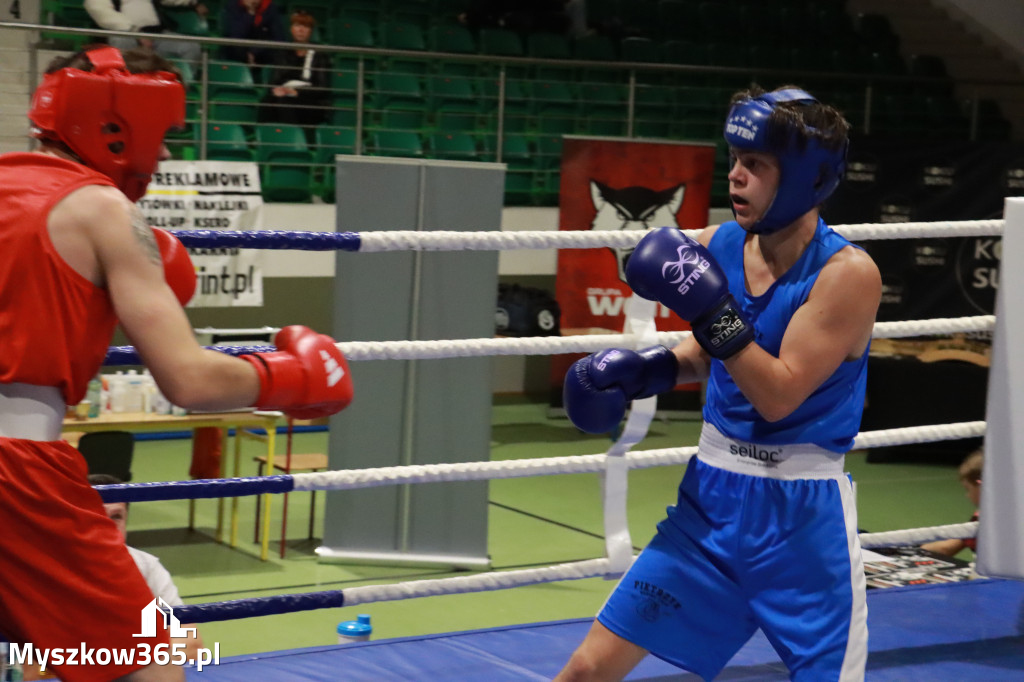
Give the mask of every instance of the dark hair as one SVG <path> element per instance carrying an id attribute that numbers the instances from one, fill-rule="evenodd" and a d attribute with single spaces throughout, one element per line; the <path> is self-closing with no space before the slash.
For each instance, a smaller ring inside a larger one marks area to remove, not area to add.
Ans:
<path id="1" fill-rule="evenodd" d="M 160 71 L 165 71 L 175 74 L 179 81 L 183 80 L 179 71 L 173 63 L 149 49 L 136 48 L 121 51 L 127 70 L 131 73 L 150 73 Z M 48 66 L 45 73 L 50 74 L 65 68 L 72 68 L 88 72 L 92 71 L 94 66 L 87 56 L 88 51 L 109 46 L 101 44 L 91 44 L 74 54 L 57 57 L 52 60 Z"/>
<path id="2" fill-rule="evenodd" d="M 847 143 L 850 130 L 850 125 L 839 110 L 829 105 L 819 102 L 805 102 L 795 101 L 777 103 L 769 119 L 769 127 L 767 141 L 771 148 L 785 148 L 793 138 L 800 149 L 804 149 L 809 139 L 815 138 L 822 147 L 833 150 L 841 149 Z M 749 89 L 737 92 L 731 98 L 730 107 L 745 99 L 755 99 L 768 92 L 754 83 Z M 796 85 L 784 85 L 771 92 L 790 89 L 804 89 Z"/>
<path id="3" fill-rule="evenodd" d="M 298 10 L 291 14 L 290 21 L 291 24 L 298 24 L 306 26 L 312 29 L 315 28 L 316 20 L 314 16 L 308 12 L 303 10 Z"/>
<path id="4" fill-rule="evenodd" d="M 87 479 L 90 485 L 94 486 L 105 485 L 115 485 L 124 483 L 124 481 L 117 477 L 109 474 L 101 473 L 88 474 Z"/>

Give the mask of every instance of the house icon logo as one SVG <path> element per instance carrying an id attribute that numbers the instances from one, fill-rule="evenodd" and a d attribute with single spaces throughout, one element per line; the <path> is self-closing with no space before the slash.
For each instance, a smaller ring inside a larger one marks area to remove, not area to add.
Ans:
<path id="1" fill-rule="evenodd" d="M 196 628 L 182 628 L 179 620 L 174 615 L 172 607 L 161 598 L 155 598 L 141 610 L 141 632 L 132 637 L 151 638 L 157 635 L 157 614 L 162 615 L 163 625 L 170 637 L 196 637 Z"/>

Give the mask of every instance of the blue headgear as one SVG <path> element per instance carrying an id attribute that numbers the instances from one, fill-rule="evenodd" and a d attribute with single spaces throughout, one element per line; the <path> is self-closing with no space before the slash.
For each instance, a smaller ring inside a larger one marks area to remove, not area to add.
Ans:
<path id="1" fill-rule="evenodd" d="M 724 138 L 730 146 L 739 149 L 770 153 L 777 157 L 780 165 L 780 177 L 777 192 L 767 211 L 749 230 L 754 233 L 770 233 L 785 227 L 829 197 L 838 185 L 845 171 L 848 143 L 835 150 L 823 146 L 816 129 L 805 125 L 803 131 L 806 142 L 802 144 L 795 130 L 790 130 L 769 142 L 769 118 L 778 103 L 796 101 L 817 102 L 815 98 L 801 89 L 791 88 L 763 94 L 756 98 L 742 100 L 733 105 L 726 119 Z"/>

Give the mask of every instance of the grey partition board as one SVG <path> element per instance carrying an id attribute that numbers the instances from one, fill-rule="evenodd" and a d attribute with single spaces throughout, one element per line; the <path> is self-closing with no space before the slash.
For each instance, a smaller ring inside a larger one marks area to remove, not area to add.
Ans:
<path id="1" fill-rule="evenodd" d="M 491 394 L 489 358 L 459 358 L 438 360 L 375 360 L 350 363 L 355 389 L 354 404 L 331 420 L 330 463 L 332 470 L 487 460 L 489 455 Z M 333 331 L 339 340 L 377 341 L 480 338 L 493 336 L 497 272 L 497 252 L 447 252 L 337 253 Z M 480 565 L 486 563 L 487 517 L 487 482 L 459 482 L 386 486 L 328 493 L 322 557 L 342 560 Z M 342 231 L 442 230 L 474 231 L 500 228 L 504 181 L 504 165 L 339 156 L 337 163 L 337 230 Z"/>

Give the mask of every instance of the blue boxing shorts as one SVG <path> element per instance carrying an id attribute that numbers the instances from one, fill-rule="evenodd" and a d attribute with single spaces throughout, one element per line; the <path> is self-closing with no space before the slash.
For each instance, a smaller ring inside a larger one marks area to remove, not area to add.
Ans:
<path id="1" fill-rule="evenodd" d="M 690 462 L 679 488 L 677 503 L 658 526 L 658 532 L 619 583 L 597 617 L 600 623 L 617 635 L 644 648 L 656 656 L 711 681 L 760 627 L 789 669 L 794 682 L 860 682 L 864 678 L 867 649 L 865 582 L 851 482 L 843 472 L 843 456 L 809 444 L 770 446 L 733 441 L 705 423 L 697 457 Z"/>

